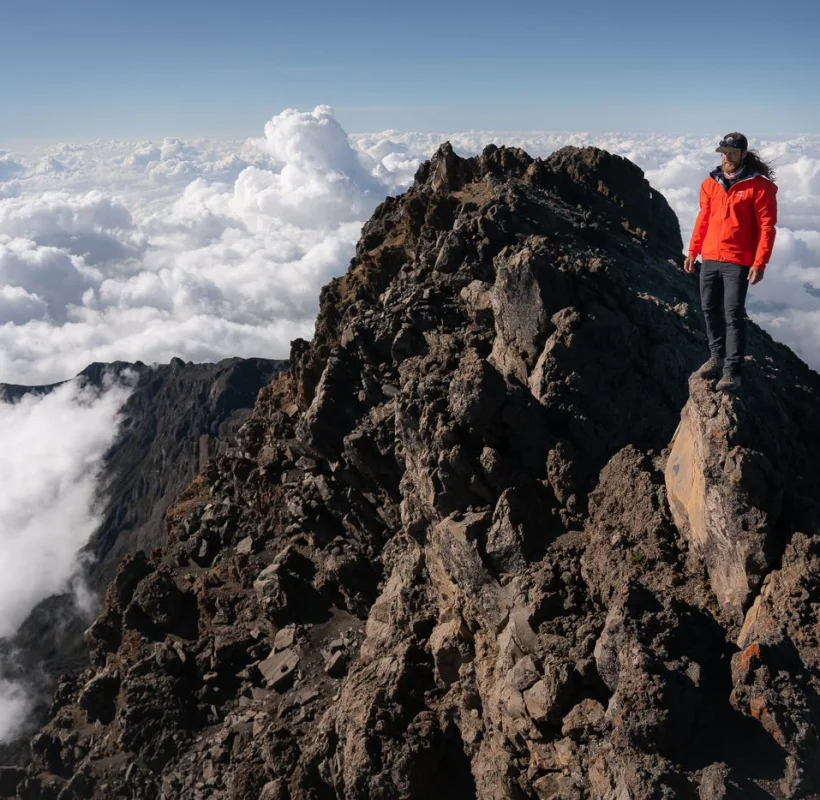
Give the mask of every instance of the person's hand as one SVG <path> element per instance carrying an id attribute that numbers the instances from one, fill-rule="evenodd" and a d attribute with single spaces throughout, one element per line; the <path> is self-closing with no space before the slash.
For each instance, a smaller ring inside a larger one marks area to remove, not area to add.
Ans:
<path id="1" fill-rule="evenodd" d="M 748 280 L 750 285 L 754 285 L 758 283 L 763 280 L 764 276 L 764 270 L 753 267 L 749 269 Z"/>
<path id="2" fill-rule="evenodd" d="M 684 270 L 688 273 L 694 273 L 696 268 L 695 265 L 695 258 L 691 257 L 686 257 L 683 266 Z"/>

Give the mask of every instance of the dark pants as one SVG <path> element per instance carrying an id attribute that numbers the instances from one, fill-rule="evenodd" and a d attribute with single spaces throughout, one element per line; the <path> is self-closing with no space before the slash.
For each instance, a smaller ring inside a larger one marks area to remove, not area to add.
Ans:
<path id="1" fill-rule="evenodd" d="M 700 272 L 700 293 L 711 356 L 717 359 L 725 359 L 724 374 L 739 375 L 745 352 L 745 301 L 748 288 L 748 280 L 749 268 L 732 263 L 716 261 L 703 261 Z"/>

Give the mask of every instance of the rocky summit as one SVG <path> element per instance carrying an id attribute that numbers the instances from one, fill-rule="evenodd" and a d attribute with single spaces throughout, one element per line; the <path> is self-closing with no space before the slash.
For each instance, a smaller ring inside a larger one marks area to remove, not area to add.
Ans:
<path id="1" fill-rule="evenodd" d="M 166 545 L 126 556 L 109 586 L 103 612 L 86 633 L 94 667 L 60 681 L 47 724 L 32 741 L 30 767 L 0 770 L 0 796 L 39 799 L 402 800 L 412 798 L 615 800 L 820 797 L 820 376 L 752 324 L 742 395 L 728 395 L 690 374 L 707 356 L 695 280 L 682 271 L 680 226 L 665 200 L 631 162 L 596 149 L 565 148 L 541 161 L 519 150 L 489 147 L 477 158 L 461 159 L 444 144 L 402 197 L 386 199 L 365 227 L 348 273 L 323 288 L 314 341 L 293 343 L 289 370 L 263 389 L 233 448 L 217 454 L 168 511 Z"/>

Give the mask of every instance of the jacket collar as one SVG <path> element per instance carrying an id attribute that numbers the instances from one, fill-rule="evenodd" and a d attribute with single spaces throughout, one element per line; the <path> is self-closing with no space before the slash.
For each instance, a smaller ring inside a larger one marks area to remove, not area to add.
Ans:
<path id="1" fill-rule="evenodd" d="M 750 179 L 759 175 L 757 171 L 744 164 L 740 169 L 737 178 L 730 183 L 724 176 L 722 167 L 720 165 L 710 172 L 710 176 L 728 191 L 734 185 L 742 181 Z"/>

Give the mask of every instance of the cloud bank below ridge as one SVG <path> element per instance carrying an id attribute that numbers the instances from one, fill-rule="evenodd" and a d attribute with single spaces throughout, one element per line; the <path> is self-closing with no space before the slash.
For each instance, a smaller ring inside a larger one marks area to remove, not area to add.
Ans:
<path id="1" fill-rule="evenodd" d="M 46 395 L 27 395 L 15 403 L 0 402 L 0 475 L 4 476 L 0 504 L 0 639 L 12 635 L 39 601 L 68 589 L 79 572 L 78 553 L 101 522 L 95 505 L 103 457 L 117 435 L 119 410 L 130 392 L 124 385 L 112 385 L 101 391 L 70 381 Z M 24 685 L 0 678 L 0 741 L 4 740 L 24 721 L 31 700 Z"/>

